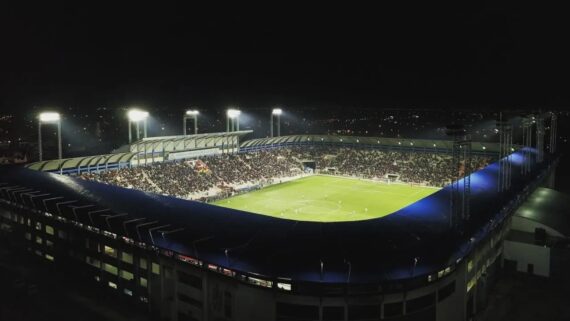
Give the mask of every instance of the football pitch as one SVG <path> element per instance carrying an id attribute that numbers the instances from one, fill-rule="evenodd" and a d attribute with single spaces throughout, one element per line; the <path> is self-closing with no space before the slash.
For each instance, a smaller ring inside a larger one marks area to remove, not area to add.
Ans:
<path id="1" fill-rule="evenodd" d="M 407 184 L 391 184 L 351 178 L 315 175 L 280 184 L 273 185 L 265 188 L 218 201 L 212 204 L 225 207 L 265 215 L 294 220 L 324 222 L 352 221 L 376 218 L 388 215 L 437 191 L 439 189 L 429 187 L 411 186 Z"/>

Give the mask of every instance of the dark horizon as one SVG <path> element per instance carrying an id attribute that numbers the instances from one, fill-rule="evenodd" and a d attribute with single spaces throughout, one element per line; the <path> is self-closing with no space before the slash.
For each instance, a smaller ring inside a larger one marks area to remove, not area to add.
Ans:
<path id="1" fill-rule="evenodd" d="M 2 67 L 0 109 L 14 110 L 53 106 L 85 109 L 139 105 L 154 107 L 166 106 L 183 108 L 192 105 L 222 108 L 234 104 L 256 108 L 276 105 L 360 107 L 441 108 L 450 110 L 458 108 L 564 108 L 568 107 L 567 78 L 568 63 L 558 33 L 563 30 L 562 20 L 531 8 L 482 7 L 465 9 L 410 12 L 392 11 L 347 11 L 340 14 L 280 11 L 208 14 L 194 8 L 173 8 L 167 9 L 139 7 L 78 9 L 63 5 L 46 8 L 47 11 L 7 9 L 3 21 L 5 33 L 1 58 Z"/>

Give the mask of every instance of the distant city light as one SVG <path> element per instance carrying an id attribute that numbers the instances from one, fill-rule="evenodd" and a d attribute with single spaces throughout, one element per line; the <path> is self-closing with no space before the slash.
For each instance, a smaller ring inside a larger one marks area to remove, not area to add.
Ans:
<path id="1" fill-rule="evenodd" d="M 141 121 L 145 119 L 149 116 L 149 113 L 148 112 L 136 109 L 132 109 L 130 110 L 129 110 L 127 115 L 128 115 L 129 120 L 133 122 L 137 122 Z"/>
<path id="2" fill-rule="evenodd" d="M 272 114 L 275 115 L 281 115 L 282 113 L 282 109 L 278 108 L 276 108 L 272 110 Z"/>
<path id="3" fill-rule="evenodd" d="M 56 112 L 42 112 L 44 113 L 40 113 L 39 118 L 40 121 L 43 122 L 55 122 L 60 120 L 60 114 Z"/>
<path id="4" fill-rule="evenodd" d="M 231 118 L 235 118 L 239 116 L 241 113 L 241 111 L 236 109 L 228 109 L 227 112 L 227 116 Z"/>

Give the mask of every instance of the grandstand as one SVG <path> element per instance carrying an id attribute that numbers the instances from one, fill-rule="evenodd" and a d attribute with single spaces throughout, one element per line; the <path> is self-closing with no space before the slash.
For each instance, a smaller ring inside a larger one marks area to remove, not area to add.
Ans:
<path id="1" fill-rule="evenodd" d="M 554 154 L 539 162 L 534 148 L 517 146 L 504 160 L 512 166 L 512 189 L 497 193 L 499 144 L 472 143 L 471 167 L 461 163 L 457 172 L 452 154 L 454 142 L 322 135 L 296 135 L 239 142 L 242 132 L 225 134 L 200 134 L 212 143 L 185 143 L 183 137 L 155 138 L 135 142 L 125 154 L 102 155 L 95 158 L 31 164 L 28 169 L 1 169 L 0 190 L 3 229 L 25 240 L 25 247 L 48 262 L 90 278 L 90 282 L 101 284 L 148 309 L 157 318 L 176 320 L 442 320 L 466 320 L 482 308 L 487 283 L 496 277 L 502 255 L 502 245 L 510 227 L 511 216 L 538 186 L 549 181 L 557 161 Z M 449 195 L 453 195 L 452 182 L 465 185 L 469 176 L 471 216 L 459 230 L 453 222 Z M 342 202 L 340 215 L 333 215 L 331 206 Z M 104 159 L 112 159 L 117 166 L 100 166 Z"/>

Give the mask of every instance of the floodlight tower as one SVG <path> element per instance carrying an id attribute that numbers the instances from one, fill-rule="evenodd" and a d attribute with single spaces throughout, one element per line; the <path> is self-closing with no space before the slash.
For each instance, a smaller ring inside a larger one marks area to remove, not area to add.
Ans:
<path id="1" fill-rule="evenodd" d="M 226 115 L 227 115 L 226 122 L 226 132 L 239 131 L 239 117 L 241 113 L 241 111 L 236 109 L 230 108 L 229 110 L 228 108 Z"/>
<path id="2" fill-rule="evenodd" d="M 505 117 L 501 111 L 498 116 L 496 124 L 497 126 L 499 137 L 499 166 L 500 164 L 498 179 L 498 191 L 502 192 L 510 189 L 511 183 L 511 177 L 512 167 L 511 163 L 512 143 L 512 127 L 510 122 L 506 116 Z"/>
<path id="3" fill-rule="evenodd" d="M 460 233 L 464 231 L 464 224 L 470 219 L 470 175 L 472 170 L 471 159 L 471 140 L 466 130 L 463 125 L 452 124 L 447 126 L 446 130 L 446 134 L 452 137 L 452 170 L 453 176 L 451 184 L 451 190 L 450 205 L 451 209 L 450 222 L 450 227 L 459 231 Z"/>
<path id="4" fill-rule="evenodd" d="M 276 118 L 277 122 L 277 137 L 281 136 L 280 135 L 280 118 L 282 114 L 282 109 L 278 108 L 274 108 L 272 111 L 270 118 L 270 137 L 274 137 L 274 128 L 273 121 L 274 117 Z"/>
<path id="5" fill-rule="evenodd" d="M 183 135 L 186 136 L 187 134 L 187 119 L 192 119 L 194 124 L 194 135 L 198 134 L 198 129 L 197 125 L 199 112 L 198 110 L 187 110 L 183 118 Z"/>
<path id="6" fill-rule="evenodd" d="M 143 138 L 147 138 L 147 119 L 150 113 L 137 109 L 130 109 L 127 114 L 129 122 L 128 121 L 129 127 L 129 144 L 132 143 L 132 123 L 136 123 L 136 137 L 138 141 L 140 138 L 140 123 L 143 122 Z"/>
<path id="7" fill-rule="evenodd" d="M 535 129 L 536 133 L 536 151 L 537 149 L 536 159 L 537 163 L 541 163 L 543 161 L 544 157 L 544 131 L 545 133 L 544 124 L 544 119 L 542 113 L 539 112 L 536 116 L 535 118 L 536 125 Z"/>
<path id="8" fill-rule="evenodd" d="M 556 141 L 557 131 L 557 117 L 555 113 L 554 112 L 550 112 L 550 139 L 549 150 L 552 155 L 556 152 L 556 145 L 557 139 Z"/>
<path id="9" fill-rule="evenodd" d="M 530 148 L 532 147 L 532 127 L 536 120 L 533 114 L 524 116 L 521 123 L 522 131 L 522 135 L 523 143 L 522 141 L 523 149 L 523 163 L 521 168 L 521 172 L 524 176 L 530 172 L 531 162 L 531 152 Z"/>
<path id="10" fill-rule="evenodd" d="M 42 141 L 42 133 L 41 131 L 42 127 L 42 123 L 57 123 L 58 151 L 58 159 L 62 159 L 62 150 L 61 127 L 61 118 L 59 113 L 55 112 L 43 112 L 39 114 L 38 129 L 38 136 L 39 158 L 40 162 L 43 160 Z"/>

